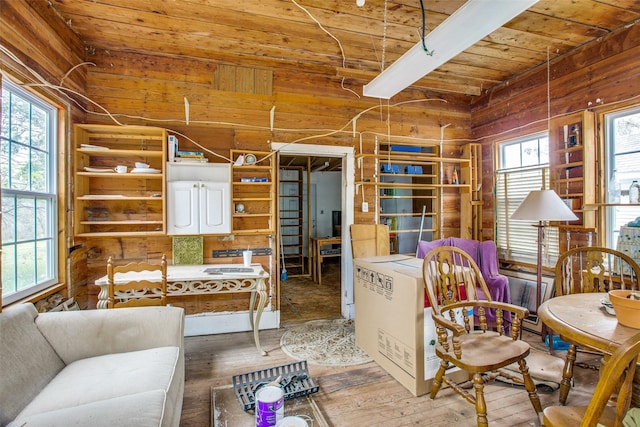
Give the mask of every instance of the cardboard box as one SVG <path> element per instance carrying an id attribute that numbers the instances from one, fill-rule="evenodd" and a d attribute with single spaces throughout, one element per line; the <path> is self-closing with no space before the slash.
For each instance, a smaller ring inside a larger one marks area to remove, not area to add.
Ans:
<path id="1" fill-rule="evenodd" d="M 388 256 L 354 259 L 355 328 L 356 344 L 362 349 L 415 396 L 420 396 L 430 391 L 432 381 L 441 360 L 435 355 L 436 334 L 430 308 L 424 308 L 424 285 L 422 273 L 422 260 L 404 255 L 393 255 Z M 465 371 L 452 371 L 447 373 L 455 380 L 464 381 L 468 377 Z"/>

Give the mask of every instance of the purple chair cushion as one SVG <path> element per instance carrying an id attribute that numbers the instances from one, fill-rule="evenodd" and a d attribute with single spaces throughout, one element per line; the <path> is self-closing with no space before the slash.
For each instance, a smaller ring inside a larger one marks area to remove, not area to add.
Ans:
<path id="1" fill-rule="evenodd" d="M 440 239 L 433 241 L 429 242 L 425 241 L 420 241 L 418 244 L 417 258 L 424 258 L 428 252 L 435 248 L 439 247 L 444 246 L 445 240 L 449 239 Z"/>
<path id="2" fill-rule="evenodd" d="M 450 245 L 463 250 L 473 259 L 476 264 L 480 265 L 479 254 L 479 241 L 475 240 L 453 237 L 452 236 Z"/>
<path id="3" fill-rule="evenodd" d="M 507 303 L 511 303 L 510 294 L 509 282 L 507 277 L 499 273 L 497 250 L 496 245 L 494 241 L 484 241 L 479 244 L 479 264 L 482 275 L 487 285 L 492 300 Z M 511 319 L 510 313 L 505 313 L 505 322 L 509 327 Z M 495 320 L 495 313 L 488 313 L 487 317 L 489 321 Z"/>
<path id="4" fill-rule="evenodd" d="M 492 241 L 486 241 L 480 242 L 475 240 L 452 237 L 429 242 L 425 241 L 419 241 L 417 255 L 420 258 L 424 258 L 429 251 L 435 248 L 443 246 L 453 246 L 463 250 L 472 257 L 478 266 L 487 285 L 492 300 L 497 301 L 510 303 L 510 292 L 508 278 L 499 273 L 496 243 Z M 493 310 L 489 310 L 486 314 L 489 324 L 495 324 L 495 314 Z M 508 329 L 511 320 L 510 313 L 505 313 L 505 325 Z M 486 299 L 483 293 L 478 288 L 479 297 Z M 425 292 L 425 306 L 428 306 L 428 300 Z"/>

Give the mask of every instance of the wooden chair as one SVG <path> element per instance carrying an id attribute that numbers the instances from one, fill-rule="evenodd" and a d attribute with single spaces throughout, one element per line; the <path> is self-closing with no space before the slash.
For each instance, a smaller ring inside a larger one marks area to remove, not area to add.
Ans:
<path id="1" fill-rule="evenodd" d="M 622 426 L 622 420 L 630 407 L 634 376 L 640 351 L 640 333 L 634 336 L 617 348 L 606 362 L 601 370 L 600 377 L 588 406 L 575 407 L 571 406 L 554 406 L 545 408 L 543 414 L 543 424 L 548 427 L 593 426 L 600 424 L 607 427 L 614 426 Z M 609 399 L 619 385 L 616 406 L 608 406 Z"/>
<path id="2" fill-rule="evenodd" d="M 351 242 L 353 258 L 360 258 L 376 256 L 390 255 L 389 227 L 384 224 L 352 224 L 350 227 Z"/>
<path id="3" fill-rule="evenodd" d="M 578 293 L 599 292 L 607 292 L 612 289 L 639 289 L 640 268 L 634 260 L 624 253 L 604 247 L 576 247 L 560 255 L 555 266 L 555 295 L 558 296 Z M 562 336 L 561 339 L 569 344 L 565 360 L 565 366 L 563 370 L 563 378 L 560 385 L 559 402 L 564 405 L 567 399 L 573 375 L 573 369 L 576 358 L 576 346 L 569 337 Z M 543 331 L 543 337 L 548 336 L 550 351 L 553 353 L 553 331 L 544 326 Z"/>
<path id="4" fill-rule="evenodd" d="M 167 281 L 167 265 L 166 258 L 163 254 L 162 260 L 160 264 L 152 264 L 144 262 L 138 263 L 131 263 L 121 266 L 114 266 L 112 257 L 109 257 L 107 267 L 108 293 L 108 308 L 135 307 L 143 306 L 166 305 Z M 123 274 L 130 281 L 117 283 L 116 274 Z"/>
<path id="5" fill-rule="evenodd" d="M 506 303 L 492 301 L 486 284 L 477 265 L 469 255 L 461 249 L 449 246 L 441 246 L 428 252 L 424 259 L 423 266 L 424 281 L 431 307 L 438 338 L 435 351 L 441 362 L 433 382 L 430 397 L 434 399 L 444 382 L 468 401 L 475 404 L 478 426 L 487 426 L 488 422 L 483 387 L 486 378 L 506 377 L 523 385 L 537 414 L 541 413 L 542 409 L 535 385 L 530 376 L 525 359 L 531 350 L 529 344 L 519 338 L 521 322 L 529 313 L 526 308 Z M 475 397 L 446 377 L 445 371 L 453 366 L 466 370 L 472 378 Z M 493 329 L 488 326 L 486 314 L 488 309 L 493 309 L 496 315 L 496 325 Z M 522 376 L 512 374 L 501 369 L 516 362 Z M 506 335 L 504 316 L 505 312 L 510 312 L 512 321 L 509 335 Z M 488 299 L 480 300 L 478 296 L 478 287 Z"/>

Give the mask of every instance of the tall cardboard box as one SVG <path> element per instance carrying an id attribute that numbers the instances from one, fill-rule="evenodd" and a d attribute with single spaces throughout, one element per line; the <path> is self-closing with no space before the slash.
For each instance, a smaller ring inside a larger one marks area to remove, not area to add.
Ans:
<path id="1" fill-rule="evenodd" d="M 356 344 L 415 396 L 420 396 L 430 391 L 432 380 L 438 368 L 440 361 L 435 354 L 436 335 L 430 308 L 424 308 L 424 283 L 422 273 L 422 259 L 400 255 L 354 259 L 355 328 Z M 464 380 L 468 377 L 464 371 L 459 371 L 452 375 L 455 380 Z"/>

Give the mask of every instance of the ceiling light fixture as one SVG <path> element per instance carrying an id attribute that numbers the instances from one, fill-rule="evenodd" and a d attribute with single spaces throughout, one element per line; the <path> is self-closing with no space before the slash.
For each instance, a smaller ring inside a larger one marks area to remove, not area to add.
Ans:
<path id="1" fill-rule="evenodd" d="M 386 99 L 390 98 L 451 59 L 520 14 L 539 0 L 469 0 L 436 28 L 424 37 L 424 44 L 429 49 L 429 53 L 425 52 L 422 39 L 420 41 L 368 84 L 363 87 L 363 96 Z"/>

